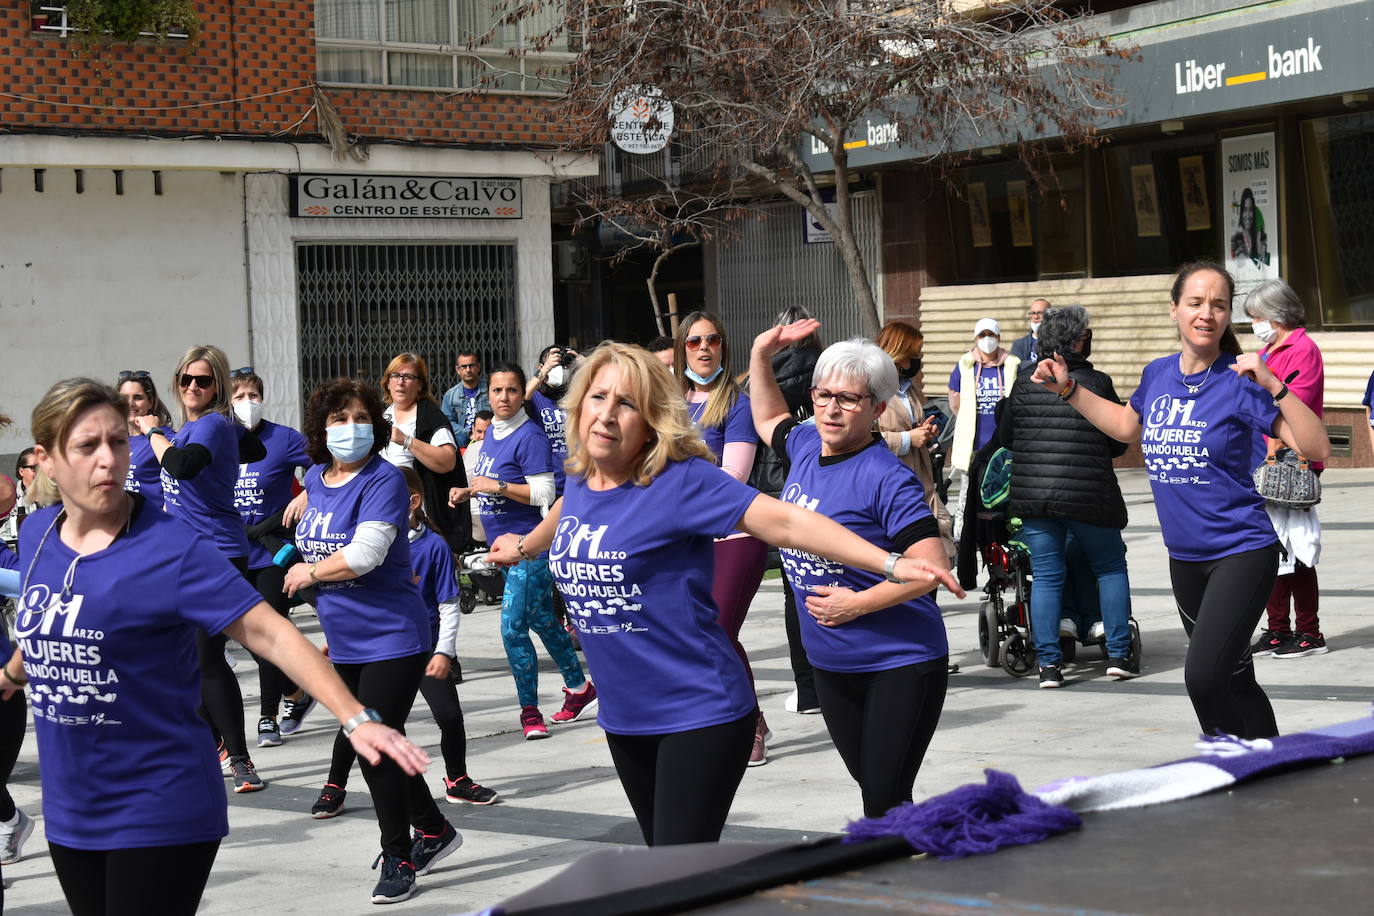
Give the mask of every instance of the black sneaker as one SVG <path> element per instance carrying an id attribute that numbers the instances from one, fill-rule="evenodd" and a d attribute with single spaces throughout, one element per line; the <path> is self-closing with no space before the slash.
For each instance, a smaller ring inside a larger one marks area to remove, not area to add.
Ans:
<path id="1" fill-rule="evenodd" d="M 1251 647 L 1251 653 L 1253 657 L 1263 657 L 1273 655 L 1275 650 L 1283 646 L 1285 642 L 1293 638 L 1293 634 L 1266 629 L 1261 631 L 1259 635 Z"/>
<path id="2" fill-rule="evenodd" d="M 258 747 L 275 747 L 282 745 L 282 736 L 277 721 L 269 717 L 261 717 L 258 724 Z"/>
<path id="3" fill-rule="evenodd" d="M 499 796 L 495 791 L 475 783 L 470 777 L 466 775 L 457 780 L 444 779 L 446 787 L 445 800 L 453 804 L 465 803 L 477 805 L 490 805 L 499 800 Z"/>
<path id="4" fill-rule="evenodd" d="M 372 893 L 371 902 L 378 904 L 386 904 L 400 902 L 410 897 L 414 892 L 416 881 L 416 871 L 412 864 L 398 857 L 384 854 L 379 854 L 372 866 L 374 870 L 381 864 L 381 876 Z"/>
<path id="5" fill-rule="evenodd" d="M 418 830 L 414 833 L 411 857 L 416 875 L 427 875 L 435 864 L 458 849 L 463 844 L 463 836 L 446 820 L 442 833 L 436 836 L 427 835 Z"/>
<path id="6" fill-rule="evenodd" d="M 251 759 L 246 756 L 233 756 L 229 757 L 234 793 L 244 793 L 262 790 L 266 786 L 256 772 Z"/>
<path id="7" fill-rule="evenodd" d="M 1061 672 L 1058 666 L 1047 666 L 1039 668 L 1039 686 L 1042 688 L 1059 688 L 1063 686 L 1064 680 Z"/>
<path id="8" fill-rule="evenodd" d="M 1277 659 L 1285 659 L 1298 658 L 1315 655 L 1325 654 L 1329 651 L 1324 639 L 1320 634 L 1298 634 L 1273 651 L 1273 657 Z"/>
<path id="9" fill-rule="evenodd" d="M 316 704 L 316 700 L 306 693 L 300 700 L 283 699 L 283 715 L 280 721 L 280 734 L 287 736 L 296 733 L 301 727 L 307 715 L 312 711 Z"/>
<path id="10" fill-rule="evenodd" d="M 1138 664 L 1133 666 L 1128 658 L 1112 657 L 1108 659 L 1106 672 L 1108 676 L 1118 680 L 1125 680 L 1139 676 Z"/>
<path id="11" fill-rule="evenodd" d="M 330 783 L 323 788 L 319 798 L 312 807 L 310 813 L 313 818 L 320 819 L 332 818 L 343 813 L 346 790 Z"/>

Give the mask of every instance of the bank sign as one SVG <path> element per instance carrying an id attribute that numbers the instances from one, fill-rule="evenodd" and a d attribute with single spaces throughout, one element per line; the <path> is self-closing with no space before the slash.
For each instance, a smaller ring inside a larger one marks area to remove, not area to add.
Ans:
<path id="1" fill-rule="evenodd" d="M 291 216 L 303 218 L 428 218 L 451 219 L 520 219 L 522 215 L 521 179 L 484 177 L 434 177 L 326 174 L 296 174 L 291 176 L 290 195 Z"/>

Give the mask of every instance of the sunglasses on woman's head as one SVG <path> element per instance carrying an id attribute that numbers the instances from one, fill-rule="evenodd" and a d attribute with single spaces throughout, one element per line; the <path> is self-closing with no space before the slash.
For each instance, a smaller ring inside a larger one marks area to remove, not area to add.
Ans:
<path id="1" fill-rule="evenodd" d="M 129 380 L 137 380 L 139 381 L 151 378 L 150 373 L 145 370 L 121 370 L 118 375 L 118 381 L 122 383 Z"/>
<path id="2" fill-rule="evenodd" d="M 231 379 L 250 376 L 255 374 L 255 369 L 251 366 L 240 367 L 242 368 L 232 369 L 229 375 Z"/>
<path id="3" fill-rule="evenodd" d="M 214 376 L 210 375 L 195 375 L 184 373 L 180 376 L 180 386 L 183 388 L 190 388 L 193 384 L 202 390 L 207 390 L 215 386 L 215 381 Z"/>
<path id="4" fill-rule="evenodd" d="M 722 344 L 723 339 L 721 335 L 717 333 L 712 333 L 704 336 L 700 335 L 688 336 L 685 340 L 686 347 L 694 349 L 698 348 L 704 341 L 708 346 L 713 348 L 718 347 Z"/>

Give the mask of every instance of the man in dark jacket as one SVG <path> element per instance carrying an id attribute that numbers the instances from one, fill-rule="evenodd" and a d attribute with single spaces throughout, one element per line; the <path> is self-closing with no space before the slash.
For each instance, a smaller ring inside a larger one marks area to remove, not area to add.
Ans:
<path id="1" fill-rule="evenodd" d="M 1009 513 L 1023 520 L 1020 538 L 1030 549 L 1034 584 L 1031 600 L 1032 627 L 1040 668 L 1040 687 L 1059 687 L 1063 683 L 1059 642 L 1068 542 L 1071 535 L 1095 574 L 1109 654 L 1107 673 L 1118 680 L 1136 676 L 1139 665 L 1131 659 L 1130 598 L 1124 545 L 1120 532 L 1127 523 L 1126 509 L 1112 463 L 1127 447 L 1103 434 L 1066 402 L 1077 384 L 1112 402 L 1120 403 L 1110 377 L 1092 367 L 1088 360 L 1092 337 L 1086 310 L 1076 305 L 1047 312 L 1038 337 L 1041 358 L 1061 354 L 1070 368 L 1070 382 L 1060 394 L 1049 393 L 1022 374 L 1013 387 L 998 435 L 1000 443 L 1014 452 Z"/>
<path id="2" fill-rule="evenodd" d="M 1052 307 L 1048 301 L 1042 298 L 1032 301 L 1027 315 L 1030 332 L 1012 343 L 1011 354 L 1021 359 L 1021 371 L 1032 371 L 1038 361 L 1045 356 L 1038 349 L 1038 334 L 1046 312 Z"/>

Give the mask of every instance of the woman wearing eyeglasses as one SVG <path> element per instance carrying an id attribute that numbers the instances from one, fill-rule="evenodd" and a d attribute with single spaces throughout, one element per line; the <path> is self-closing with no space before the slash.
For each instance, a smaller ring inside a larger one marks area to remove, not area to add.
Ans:
<path id="1" fill-rule="evenodd" d="M 420 477 L 424 492 L 424 510 L 454 552 L 466 551 L 471 541 L 470 513 L 450 507 L 447 496 L 451 488 L 467 486 L 466 472 L 458 456 L 457 444 L 450 423 L 434 400 L 427 363 L 418 354 L 406 352 L 392 358 L 381 380 L 386 419 L 391 425 L 390 438 L 382 452 L 382 457 L 396 467 L 412 467 Z"/>
<path id="2" fill-rule="evenodd" d="M 750 400 L 734 379 L 729 366 L 729 347 L 720 318 L 708 312 L 695 310 L 681 321 L 674 343 L 674 371 L 684 390 L 689 416 L 721 468 L 737 480 L 748 481 L 758 444 L 751 417 Z M 735 533 L 716 541 L 712 595 L 719 610 L 719 618 L 753 683 L 753 674 L 746 651 L 738 639 L 745 616 L 762 579 L 767 560 L 767 545 L 744 533 Z M 756 724 L 754 745 L 748 765 L 755 766 L 767 763 L 766 740 L 772 735 L 761 711 Z"/>
<path id="3" fill-rule="evenodd" d="M 145 370 L 123 370 L 118 374 L 117 391 L 129 406 L 129 423 L 131 460 L 124 488 L 127 492 L 142 493 L 153 508 L 159 511 L 164 507 L 161 480 L 161 467 L 147 437 L 133 419 L 142 416 L 153 416 L 164 437 L 174 434 L 170 413 L 160 399 L 151 375 Z"/>
<path id="4" fill-rule="evenodd" d="M 258 440 L 230 419 L 229 370 L 226 356 L 218 347 L 201 345 L 190 348 L 179 363 L 172 379 L 181 400 L 182 427 L 171 438 L 159 427 L 157 417 L 146 414 L 133 419 L 162 467 L 162 486 L 166 511 L 206 536 L 246 578 L 249 547 L 244 527 L 233 500 L 240 461 L 257 461 L 266 455 Z M 236 679 L 224 658 L 225 636 L 196 631 L 201 666 L 203 713 L 223 744 L 221 762 L 233 780 L 235 792 L 251 792 L 264 788 L 248 754 L 244 725 L 242 695 Z"/>
<path id="5" fill-rule="evenodd" d="M 871 571 L 794 549 L 782 549 L 783 569 L 798 599 L 803 641 L 814 670 L 821 712 L 837 749 L 861 790 L 865 816 L 874 817 L 911 798 L 914 781 L 941 714 L 948 680 L 946 632 L 934 597 L 935 581 L 904 585 Z M 948 575 L 948 557 L 916 474 L 887 449 L 874 426 L 898 391 L 898 374 L 891 358 L 869 340 L 837 342 L 822 353 L 813 374 L 814 427 L 792 418 L 772 373 L 771 355 L 818 330 L 819 322 L 807 320 L 765 331 L 754 342 L 750 365 L 753 415 L 758 432 L 789 465 L 782 500 L 833 521 L 884 550 Z"/>

